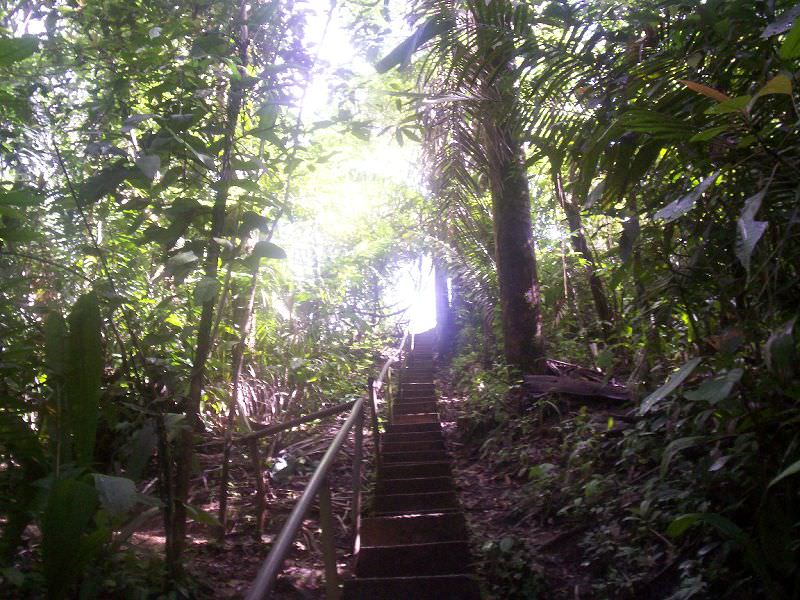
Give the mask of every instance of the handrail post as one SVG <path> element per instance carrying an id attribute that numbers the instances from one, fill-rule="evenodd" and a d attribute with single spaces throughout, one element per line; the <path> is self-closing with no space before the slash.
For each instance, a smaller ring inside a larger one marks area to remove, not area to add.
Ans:
<path id="1" fill-rule="evenodd" d="M 340 596 L 333 527 L 332 510 L 332 504 L 329 479 L 326 477 L 319 491 L 319 502 L 321 533 L 321 541 L 325 574 L 326 599 L 331 600 L 337 600 Z"/>
<path id="2" fill-rule="evenodd" d="M 374 378 L 370 377 L 368 380 L 368 392 L 370 404 L 371 417 L 373 433 L 373 438 L 375 453 L 376 466 L 381 467 L 380 435 L 380 431 L 377 408 L 376 390 L 374 384 Z"/>
<path id="3" fill-rule="evenodd" d="M 352 474 L 352 517 L 353 539 L 355 545 L 357 543 L 361 517 L 361 478 L 363 455 L 363 438 L 364 410 L 363 404 L 355 423 L 354 442 L 354 452 Z M 356 553 L 359 549 L 355 547 Z"/>
<path id="4" fill-rule="evenodd" d="M 385 398 L 387 409 L 387 414 L 391 415 L 393 407 L 395 396 L 392 384 L 392 365 L 390 364 L 387 371 L 386 380 L 386 389 Z"/>

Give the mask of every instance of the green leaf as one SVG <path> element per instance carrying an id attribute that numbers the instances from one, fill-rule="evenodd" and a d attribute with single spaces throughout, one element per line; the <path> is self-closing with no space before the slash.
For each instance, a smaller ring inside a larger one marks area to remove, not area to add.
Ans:
<path id="1" fill-rule="evenodd" d="M 795 474 L 800 473 L 800 459 L 790 465 L 786 468 L 778 475 L 769 482 L 768 488 L 778 483 L 784 479 L 790 476 Z"/>
<path id="2" fill-rule="evenodd" d="M 108 194 L 115 192 L 118 187 L 132 174 L 131 169 L 127 167 L 120 161 L 114 165 L 105 168 L 95 175 L 85 180 L 80 189 L 78 195 L 78 203 L 81 208 L 95 203 Z"/>
<path id="3" fill-rule="evenodd" d="M 192 251 L 183 251 L 185 252 L 180 252 L 169 258 L 166 265 L 166 269 L 168 273 L 173 274 L 178 268 L 198 261 L 199 257 Z"/>
<path id="4" fill-rule="evenodd" d="M 100 474 L 94 474 L 95 487 L 101 504 L 111 515 L 121 515 L 126 513 L 132 508 L 136 501 L 137 494 L 135 484 L 131 479 Z"/>
<path id="5" fill-rule="evenodd" d="M 407 64 L 414 52 L 424 44 L 439 35 L 453 28 L 456 25 L 449 19 L 441 20 L 432 18 L 418 28 L 416 32 L 397 46 L 385 57 L 378 62 L 375 67 L 378 73 L 384 73 L 396 66 Z"/>
<path id="6" fill-rule="evenodd" d="M 715 513 L 693 513 L 682 515 L 673 520 L 667 530 L 667 534 L 673 537 L 679 537 L 690 527 L 697 524 L 705 524 L 710 525 L 725 536 L 743 545 L 747 543 L 747 536 L 743 530 L 730 520 L 723 516 Z"/>
<path id="7" fill-rule="evenodd" d="M 36 206 L 42 203 L 43 199 L 35 190 L 29 188 L 14 190 L 0 194 L 0 206 L 6 206 L 27 207 Z"/>
<path id="8" fill-rule="evenodd" d="M 154 114 L 135 114 L 128 117 L 124 122 L 121 128 L 121 133 L 127 133 L 134 129 L 138 128 L 141 124 L 149 120 L 158 117 Z"/>
<path id="9" fill-rule="evenodd" d="M 0 67 L 5 67 L 30 57 L 38 48 L 39 42 L 35 37 L 29 36 L 24 36 L 17 38 L 0 38 Z"/>
<path id="10" fill-rule="evenodd" d="M 152 419 L 146 422 L 143 426 L 134 433 L 125 448 L 126 460 L 125 464 L 127 474 L 135 479 L 140 477 L 150 460 L 156 447 L 158 441 L 155 425 Z"/>
<path id="11" fill-rule="evenodd" d="M 669 465 L 676 454 L 685 449 L 691 447 L 707 442 L 708 438 L 704 436 L 691 436 L 677 439 L 673 441 L 665 448 L 660 467 L 660 475 L 662 479 L 666 476 Z"/>
<path id="12" fill-rule="evenodd" d="M 771 334 L 765 346 L 765 357 L 768 368 L 782 380 L 786 381 L 790 379 L 796 367 L 793 329 L 796 319 L 796 317 L 788 321 Z"/>
<path id="13" fill-rule="evenodd" d="M 752 98 L 752 102 L 753 102 L 760 97 L 767 95 L 792 95 L 792 83 L 790 77 L 784 74 L 778 74 L 767 82 Z"/>
<path id="14" fill-rule="evenodd" d="M 751 257 L 756 245 L 767 229 L 769 223 L 765 221 L 756 221 L 755 216 L 758 211 L 768 188 L 764 188 L 759 192 L 746 200 L 743 210 L 737 221 L 737 233 L 735 253 L 749 276 L 750 270 Z"/>
<path id="15" fill-rule="evenodd" d="M 695 357 L 682 366 L 679 370 L 669 376 L 666 382 L 660 387 L 645 398 L 642 402 L 639 413 L 644 414 L 650 410 L 660 401 L 675 390 L 693 371 L 703 359 L 700 357 Z"/>
<path id="16" fill-rule="evenodd" d="M 159 174 L 161 165 L 161 158 L 157 155 L 143 155 L 136 160 L 135 164 L 148 179 L 153 180 L 160 175 Z"/>
<path id="17" fill-rule="evenodd" d="M 689 141 L 692 142 L 698 142 L 707 141 L 712 139 L 725 132 L 730 129 L 730 125 L 723 125 L 710 128 L 702 131 L 693 136 Z"/>
<path id="18" fill-rule="evenodd" d="M 67 359 L 67 377 L 65 383 L 66 406 L 69 419 L 76 459 L 79 464 L 86 466 L 92 464 L 99 410 L 102 371 L 104 364 L 101 331 L 102 322 L 97 297 L 93 292 L 80 297 L 75 304 L 68 318 L 69 330 L 67 341 L 68 352 Z"/>
<path id="19" fill-rule="evenodd" d="M 44 574 L 49 599 L 56 600 L 72 596 L 71 589 L 83 571 L 83 565 L 88 557 L 77 549 L 88 527 L 97 505 L 97 496 L 94 488 L 86 483 L 70 479 L 55 481 L 50 491 L 42 520 L 42 553 Z"/>
<path id="20" fill-rule="evenodd" d="M 286 259 L 288 254 L 280 247 L 268 241 L 259 241 L 255 246 L 251 255 L 253 258 L 258 259 L 266 258 L 271 259 Z"/>
<path id="21" fill-rule="evenodd" d="M 268 233 L 270 229 L 270 222 L 267 218 L 252 211 L 246 211 L 242 216 L 238 234 L 241 239 L 243 239 L 249 236 L 251 232 L 257 229 L 263 233 Z"/>
<path id="22" fill-rule="evenodd" d="M 218 280 L 213 277 L 203 277 L 196 285 L 194 292 L 194 300 L 197 305 L 202 305 L 215 299 L 218 292 L 219 284 Z"/>
<path id="23" fill-rule="evenodd" d="M 785 60 L 789 60 L 800 57 L 800 20 L 795 20 L 794 24 L 784 40 L 778 53 L 781 59 Z"/>
<path id="24" fill-rule="evenodd" d="M 693 401 L 706 401 L 713 405 L 727 398 L 730 394 L 734 387 L 740 380 L 743 374 L 742 368 L 729 370 L 723 377 L 712 378 L 702 383 L 698 388 L 688 391 L 683 394 L 686 399 Z"/>
<path id="25" fill-rule="evenodd" d="M 45 363 L 49 371 L 56 376 L 64 376 L 67 371 L 67 360 L 68 356 L 67 343 L 67 327 L 64 319 L 60 312 L 56 311 L 52 311 L 47 314 L 44 323 L 45 359 Z"/>
<path id="26" fill-rule="evenodd" d="M 693 208 L 695 204 L 699 199 L 718 178 L 720 171 L 716 171 L 707 177 L 688 194 L 674 201 L 661 209 L 654 215 L 654 219 L 669 222 L 673 221 Z"/>
<path id="27" fill-rule="evenodd" d="M 705 114 L 715 115 L 732 113 L 737 112 L 745 112 L 752 99 L 751 95 L 743 95 L 728 100 L 719 104 L 713 106 L 706 110 Z"/>

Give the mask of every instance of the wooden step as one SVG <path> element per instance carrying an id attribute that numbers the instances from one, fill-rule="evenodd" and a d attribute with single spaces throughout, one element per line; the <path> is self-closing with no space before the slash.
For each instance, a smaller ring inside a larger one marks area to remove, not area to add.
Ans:
<path id="1" fill-rule="evenodd" d="M 461 574 L 469 572 L 471 565 L 471 557 L 468 545 L 465 541 L 455 541 L 451 542 L 438 542 L 408 545 L 362 547 L 356 559 L 355 574 L 359 577 L 392 577 Z"/>
<path id="2" fill-rule="evenodd" d="M 382 448 L 383 453 L 392 453 L 408 451 L 422 451 L 445 450 L 444 440 L 440 437 L 439 439 L 427 440 L 420 440 L 396 442 L 383 441 Z"/>
<path id="3" fill-rule="evenodd" d="M 416 544 L 449 541 L 466 541 L 468 536 L 465 519 L 462 513 L 444 513 L 432 515 L 376 517 L 364 518 L 361 523 L 361 547 L 370 546 L 384 546 Z"/>
<path id="4" fill-rule="evenodd" d="M 369 578 L 344 581 L 344 600 L 481 600 L 480 590 L 476 580 L 468 575 L 445 575 L 443 576 L 383 578 Z"/>
<path id="5" fill-rule="evenodd" d="M 451 466 L 449 461 L 443 461 L 441 462 L 410 464 L 406 463 L 386 465 L 382 465 L 378 474 L 379 479 L 404 479 L 433 477 L 452 476 Z"/>
<path id="6" fill-rule="evenodd" d="M 441 430 L 441 426 L 439 422 L 433 423 L 417 423 L 395 424 L 390 424 L 387 429 L 387 434 L 402 433 L 407 433 L 430 432 L 434 431 L 439 433 Z"/>
<path id="7" fill-rule="evenodd" d="M 422 401 L 420 402 L 395 402 L 392 407 L 393 416 L 394 415 L 430 413 L 435 413 L 437 409 L 435 401 Z"/>
<path id="8" fill-rule="evenodd" d="M 416 451 L 382 452 L 382 459 L 384 464 L 411 463 L 418 463 L 447 461 L 449 457 L 444 449 L 436 450 L 422 450 Z"/>
<path id="9" fill-rule="evenodd" d="M 391 421 L 392 425 L 429 424 L 435 424 L 440 427 L 439 416 L 435 411 L 430 413 L 412 414 L 402 414 L 394 415 Z"/>
<path id="10" fill-rule="evenodd" d="M 428 441 L 443 441 L 444 439 L 441 429 L 439 429 L 432 431 L 426 431 L 399 433 L 384 433 L 382 437 L 384 444 L 389 443 L 410 443 Z"/>
<path id="11" fill-rule="evenodd" d="M 406 494 L 376 494 L 373 499 L 372 508 L 376 515 L 405 513 L 422 514 L 449 511 L 459 511 L 460 507 L 456 493 L 452 491 L 445 492 L 414 493 Z"/>
<path id="12" fill-rule="evenodd" d="M 414 478 L 392 479 L 382 479 L 377 482 L 375 489 L 376 493 L 381 494 L 425 493 L 451 491 L 455 490 L 455 485 L 452 477 L 444 476 L 438 477 Z"/>

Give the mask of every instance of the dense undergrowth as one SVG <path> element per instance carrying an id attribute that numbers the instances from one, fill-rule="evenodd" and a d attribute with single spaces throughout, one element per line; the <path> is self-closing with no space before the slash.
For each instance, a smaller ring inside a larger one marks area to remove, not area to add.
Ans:
<path id="1" fill-rule="evenodd" d="M 465 354 L 453 360 L 454 393 L 464 397 L 459 416 L 460 438 L 475 461 L 480 461 L 517 490 L 516 504 L 504 518 L 511 532 L 502 538 L 485 540 L 480 553 L 487 583 L 498 598 L 572 598 L 579 588 L 587 598 L 660 598 L 674 600 L 693 598 L 793 598 L 798 592 L 796 556 L 798 547 L 797 510 L 791 494 L 765 465 L 777 447 L 792 451 L 791 422 L 771 422 L 771 434 L 765 437 L 770 411 L 753 403 L 753 392 L 741 387 L 714 385 L 689 377 L 678 391 L 665 396 L 665 401 L 644 416 L 630 404 L 599 398 L 578 398 L 561 395 L 534 396 L 502 366 L 485 369 L 477 364 L 475 355 Z M 548 560 L 566 562 L 573 571 L 570 590 L 548 565 Z M 682 396 L 694 399 L 689 404 L 669 401 Z"/>

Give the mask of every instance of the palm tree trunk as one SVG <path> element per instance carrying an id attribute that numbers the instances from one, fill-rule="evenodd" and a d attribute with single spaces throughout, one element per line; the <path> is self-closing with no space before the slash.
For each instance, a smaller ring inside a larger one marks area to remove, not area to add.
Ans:
<path id="1" fill-rule="evenodd" d="M 484 140 L 491 188 L 496 262 L 498 275 L 505 358 L 508 363 L 527 372 L 539 371 L 544 356 L 540 292 L 532 237 L 531 212 L 528 182 L 522 159 L 521 146 L 510 130 L 509 126 L 500 122 L 497 115 L 489 112 L 484 123 Z"/>

